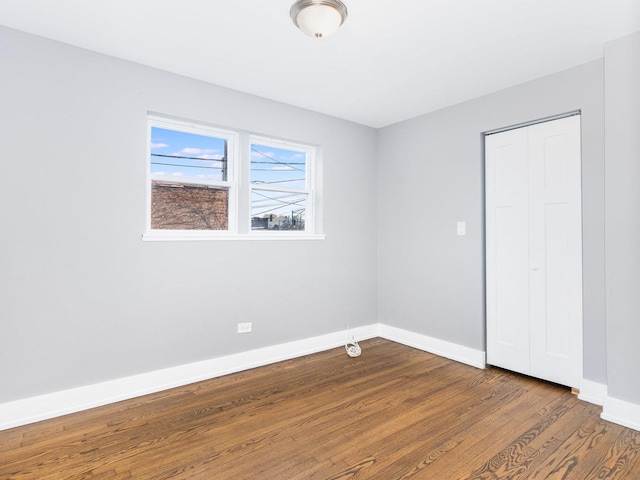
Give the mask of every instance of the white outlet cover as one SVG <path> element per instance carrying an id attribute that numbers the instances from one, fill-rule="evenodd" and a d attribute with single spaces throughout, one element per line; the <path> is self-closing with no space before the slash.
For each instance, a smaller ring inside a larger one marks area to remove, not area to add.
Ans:
<path id="1" fill-rule="evenodd" d="M 237 326 L 237 333 L 250 333 L 252 330 L 252 324 L 251 322 L 248 322 L 244 323 L 238 323 Z"/>

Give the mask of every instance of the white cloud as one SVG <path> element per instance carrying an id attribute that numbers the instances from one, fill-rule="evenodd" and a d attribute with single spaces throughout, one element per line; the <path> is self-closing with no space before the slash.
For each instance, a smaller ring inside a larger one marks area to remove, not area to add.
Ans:
<path id="1" fill-rule="evenodd" d="M 170 176 L 178 177 L 182 177 L 184 176 L 182 172 L 175 172 L 170 174 L 172 175 Z"/>
<path id="2" fill-rule="evenodd" d="M 219 150 L 215 149 L 205 149 L 190 147 L 184 147 L 180 152 L 181 154 L 194 155 L 199 155 L 214 154 L 221 155 Z"/>
<path id="3" fill-rule="evenodd" d="M 294 170 L 294 168 L 289 166 L 278 166 L 271 168 L 271 170 L 276 171 L 287 171 Z"/>
<path id="4" fill-rule="evenodd" d="M 151 145 L 151 149 L 155 149 L 164 148 L 168 146 L 167 144 L 163 143 L 153 143 L 152 141 Z"/>
<path id="5" fill-rule="evenodd" d="M 219 154 L 202 154 L 204 155 L 200 155 L 196 158 L 202 159 L 209 160 L 222 160 L 223 158 L 223 156 Z"/>
<path id="6" fill-rule="evenodd" d="M 185 147 L 187 148 L 183 148 L 180 152 L 181 153 L 193 155 L 199 154 L 203 152 L 203 150 L 198 148 L 197 148 Z"/>

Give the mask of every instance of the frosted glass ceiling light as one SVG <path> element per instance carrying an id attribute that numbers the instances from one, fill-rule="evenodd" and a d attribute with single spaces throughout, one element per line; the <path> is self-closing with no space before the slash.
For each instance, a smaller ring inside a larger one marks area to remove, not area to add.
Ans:
<path id="1" fill-rule="evenodd" d="M 304 33 L 309 36 L 317 38 L 324 38 L 334 33 L 344 22 L 348 14 L 346 6 L 339 0 L 297 0 L 292 6 L 290 10 L 290 15 L 295 25 Z"/>

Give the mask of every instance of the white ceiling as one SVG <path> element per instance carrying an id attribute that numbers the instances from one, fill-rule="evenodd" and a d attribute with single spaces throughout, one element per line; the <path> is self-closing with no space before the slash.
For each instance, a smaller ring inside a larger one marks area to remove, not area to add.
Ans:
<path id="1" fill-rule="evenodd" d="M 292 0 L 0 0 L 0 23 L 4 25 L 88 49 L 378 128 L 603 57 L 603 43 L 640 30 L 640 0 L 344 0 L 350 12 L 347 21 L 334 36 L 319 40 L 307 37 L 295 28 L 288 15 Z"/>

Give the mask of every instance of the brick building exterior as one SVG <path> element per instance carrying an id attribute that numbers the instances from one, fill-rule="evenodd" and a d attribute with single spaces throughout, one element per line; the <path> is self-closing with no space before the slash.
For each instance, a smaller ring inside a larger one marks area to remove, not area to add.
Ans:
<path id="1" fill-rule="evenodd" d="M 158 182 L 152 182 L 151 211 L 151 228 L 169 230 L 228 230 L 228 192 L 224 189 L 193 185 L 171 184 L 162 184 Z"/>

